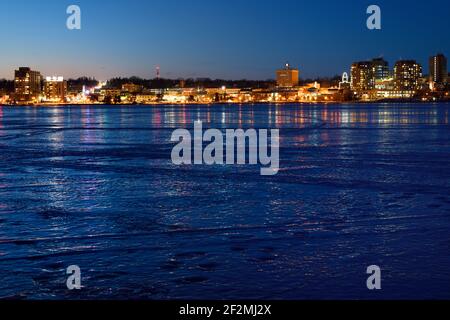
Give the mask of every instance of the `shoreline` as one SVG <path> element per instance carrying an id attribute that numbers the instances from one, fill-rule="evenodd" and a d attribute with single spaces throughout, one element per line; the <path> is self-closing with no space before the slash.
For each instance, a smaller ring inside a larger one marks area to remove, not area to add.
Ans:
<path id="1" fill-rule="evenodd" d="M 368 101 L 328 101 L 312 102 L 308 101 L 300 102 L 225 102 L 203 103 L 170 103 L 166 102 L 141 104 L 135 103 L 119 103 L 115 104 L 93 103 L 78 104 L 66 103 L 59 103 L 23 104 L 0 104 L 0 107 L 65 107 L 69 106 L 73 107 L 96 106 L 100 107 L 105 106 L 112 107 L 116 106 L 141 107 L 146 106 L 150 107 L 159 106 L 177 106 L 181 107 L 192 106 L 209 106 L 226 105 L 231 106 L 268 105 L 306 105 L 310 106 L 317 105 L 356 105 L 379 104 L 387 105 L 388 104 L 394 105 L 395 104 L 431 104 L 450 103 L 450 99 L 433 101 L 411 100 L 390 100 Z"/>

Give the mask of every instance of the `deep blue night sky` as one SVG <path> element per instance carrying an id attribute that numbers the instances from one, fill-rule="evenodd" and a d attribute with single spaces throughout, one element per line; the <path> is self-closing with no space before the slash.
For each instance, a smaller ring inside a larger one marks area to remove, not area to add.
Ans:
<path id="1" fill-rule="evenodd" d="M 450 25 L 450 2 L 446 0 L 413 1 L 397 0 L 358 1 L 352 0 L 335 1 L 269 0 L 189 0 L 113 0 L 48 0 L 44 1 L 26 0 L 0 0 L 0 34 L 2 41 L 0 67 L 0 78 L 12 78 L 14 67 L 29 66 L 40 71 L 45 75 L 56 74 L 68 77 L 86 75 L 104 79 L 114 76 L 128 76 L 155 77 L 155 65 L 160 65 L 163 78 L 193 77 L 265 79 L 274 77 L 274 70 L 288 61 L 301 70 L 301 77 L 330 76 L 347 71 L 352 62 L 382 55 L 392 64 L 399 58 L 414 58 L 426 66 L 429 56 L 438 52 L 450 55 L 449 35 Z M 82 10 L 82 31 L 70 31 L 66 29 L 66 7 L 71 4 L 78 4 Z M 366 28 L 366 8 L 373 3 L 382 8 L 382 31 L 371 31 Z"/>

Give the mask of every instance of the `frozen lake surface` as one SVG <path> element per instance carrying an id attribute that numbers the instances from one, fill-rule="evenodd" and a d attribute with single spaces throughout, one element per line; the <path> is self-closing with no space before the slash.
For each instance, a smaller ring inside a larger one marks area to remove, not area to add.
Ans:
<path id="1" fill-rule="evenodd" d="M 0 298 L 59 299 L 330 299 L 450 298 L 450 104 L 390 105 L 352 105 L 303 105 L 108 107 L 0 107 Z M 192 128 L 195 120 L 202 120 L 205 128 L 281 128 L 280 172 L 276 176 L 260 177 L 259 166 L 174 166 L 171 162 L 171 133 L 176 128 Z M 83 290 L 72 292 L 66 289 L 66 268 L 71 265 L 81 266 Z M 366 268 L 378 264 L 382 270 L 382 290 L 375 292 L 366 289 Z"/>

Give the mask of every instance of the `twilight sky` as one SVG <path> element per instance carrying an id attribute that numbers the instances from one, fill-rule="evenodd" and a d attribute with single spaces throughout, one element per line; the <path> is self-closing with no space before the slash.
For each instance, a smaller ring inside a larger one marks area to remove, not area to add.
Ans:
<path id="1" fill-rule="evenodd" d="M 0 78 L 12 79 L 14 67 L 28 66 L 47 75 L 62 75 L 66 77 L 92 76 L 102 80 L 115 76 L 138 76 L 148 78 L 155 77 L 155 67 L 159 64 L 163 78 L 204 77 L 234 79 L 263 79 L 274 78 L 274 70 L 288 61 L 300 70 L 302 78 L 340 74 L 349 69 L 351 62 L 383 55 L 392 64 L 398 59 L 414 58 L 424 65 L 426 73 L 428 56 L 440 52 L 450 57 L 450 2 L 446 0 L 340 0 L 304 1 L 300 0 L 74 0 L 0 0 Z M 72 32 L 66 28 L 66 8 L 72 4 L 80 5 L 82 12 L 82 30 Z M 371 31 L 366 28 L 366 8 L 372 4 L 380 5 L 382 12 L 382 31 Z"/>

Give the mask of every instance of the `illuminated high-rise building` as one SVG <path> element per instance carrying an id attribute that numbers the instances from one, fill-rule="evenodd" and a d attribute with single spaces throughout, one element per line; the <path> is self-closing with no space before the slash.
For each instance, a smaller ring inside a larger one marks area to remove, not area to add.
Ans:
<path id="1" fill-rule="evenodd" d="M 351 86 L 352 90 L 357 91 L 365 91 L 374 89 L 375 85 L 374 70 L 371 61 L 364 61 L 360 62 L 352 63 L 351 72 Z"/>
<path id="2" fill-rule="evenodd" d="M 286 64 L 285 69 L 281 69 L 276 71 L 277 85 L 280 87 L 293 87 L 298 86 L 299 82 L 299 71 L 300 70 L 291 68 L 289 64 Z"/>
<path id="3" fill-rule="evenodd" d="M 422 76 L 422 66 L 413 60 L 401 60 L 396 63 L 394 69 L 394 78 L 395 90 L 402 91 L 415 91 L 420 89 L 420 79 Z"/>
<path id="4" fill-rule="evenodd" d="M 431 57 L 429 61 L 430 79 L 432 82 L 438 85 L 444 85 L 448 82 L 448 78 L 447 59 L 443 54 L 438 54 L 438 55 Z"/>
<path id="5" fill-rule="evenodd" d="M 380 80 L 389 79 L 391 74 L 389 68 L 389 63 L 382 58 L 376 58 L 371 61 L 372 62 L 373 74 L 375 81 Z"/>
<path id="6" fill-rule="evenodd" d="M 67 94 L 67 81 L 64 80 L 63 77 L 59 77 L 53 76 L 55 77 L 46 77 L 45 83 L 44 86 L 44 92 L 45 98 L 47 101 L 54 102 L 64 102 Z"/>
<path id="7" fill-rule="evenodd" d="M 28 102 L 37 101 L 41 93 L 41 87 L 42 77 L 39 71 L 33 71 L 27 67 L 22 67 L 15 71 L 15 77 L 14 81 L 15 91 L 14 97 L 16 101 L 23 102 Z"/>

